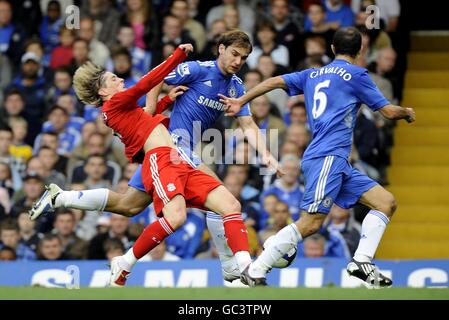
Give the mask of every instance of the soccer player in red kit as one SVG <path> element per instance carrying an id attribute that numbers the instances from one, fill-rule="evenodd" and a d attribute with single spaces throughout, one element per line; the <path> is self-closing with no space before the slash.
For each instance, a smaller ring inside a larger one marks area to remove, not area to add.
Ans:
<path id="1" fill-rule="evenodd" d="M 142 176 L 146 192 L 152 196 L 156 212 L 164 215 L 148 226 L 139 237 L 133 247 L 124 255 L 111 260 L 111 276 L 110 285 L 115 286 L 123 286 L 134 264 L 184 223 L 186 216 L 186 206 L 211 210 L 218 213 L 223 217 L 225 232 L 228 244 L 236 258 L 241 273 L 251 263 L 246 228 L 243 223 L 240 204 L 219 181 L 204 173 L 193 168 L 181 158 L 166 127 L 169 119 L 161 114 L 150 115 L 137 105 L 137 100 L 163 80 L 174 67 L 184 60 L 193 48 L 190 44 L 181 44 L 168 59 L 145 75 L 137 84 L 128 89 L 124 89 L 124 81 L 113 73 L 107 72 L 91 63 L 86 63 L 77 70 L 74 76 L 74 89 L 81 101 L 101 107 L 104 123 L 117 133 L 125 145 L 125 153 L 130 161 L 142 163 Z M 158 109 L 165 107 L 159 104 Z"/>

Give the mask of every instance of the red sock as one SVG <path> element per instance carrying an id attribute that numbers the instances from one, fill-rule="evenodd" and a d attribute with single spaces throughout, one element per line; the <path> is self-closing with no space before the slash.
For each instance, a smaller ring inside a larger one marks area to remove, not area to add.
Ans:
<path id="1" fill-rule="evenodd" d="M 135 258 L 139 259 L 148 253 L 168 236 L 174 232 L 174 229 L 170 225 L 168 221 L 164 218 L 160 218 L 145 228 L 141 235 L 138 238 L 133 246 L 133 251 Z"/>
<path id="2" fill-rule="evenodd" d="M 249 251 L 249 248 L 247 231 L 240 213 L 230 214 L 223 217 L 225 235 L 227 239 L 227 242 L 233 254 L 240 251 Z"/>

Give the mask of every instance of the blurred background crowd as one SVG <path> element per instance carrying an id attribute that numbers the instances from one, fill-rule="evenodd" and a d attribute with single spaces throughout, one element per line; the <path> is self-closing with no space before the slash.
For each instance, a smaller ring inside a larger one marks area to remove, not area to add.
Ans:
<path id="1" fill-rule="evenodd" d="M 0 0 L 0 260 L 110 259 L 121 254 L 130 247 L 146 225 L 155 218 L 151 206 L 132 219 L 109 213 L 61 209 L 34 222 L 29 220 L 27 211 L 43 192 L 45 184 L 54 183 L 67 189 L 78 190 L 96 188 L 107 188 L 124 193 L 137 165 L 128 163 L 121 143 L 103 123 L 97 109 L 78 100 L 71 85 L 73 74 L 77 67 L 90 60 L 125 79 L 126 87 L 135 84 L 142 75 L 168 57 L 180 43 L 193 43 L 195 51 L 190 60 L 214 60 L 217 52 L 216 41 L 219 35 L 228 30 L 239 28 L 250 36 L 254 49 L 238 76 L 242 79 L 247 90 L 270 77 L 297 70 L 322 67 L 334 59 L 330 46 L 335 30 L 341 26 L 356 26 L 362 32 L 364 49 L 356 64 L 368 69 L 372 78 L 386 97 L 394 104 L 401 99 L 402 77 L 398 30 L 400 26 L 401 8 L 398 0 L 309 0 L 298 1 L 278 0 L 92 0 L 76 1 L 66 0 L 14 1 Z M 245 140 L 223 135 L 222 145 L 237 149 L 235 157 L 244 160 L 225 165 L 211 165 L 228 189 L 240 200 L 249 235 L 252 254 L 257 256 L 265 239 L 299 217 L 304 182 L 300 173 L 300 159 L 311 138 L 302 96 L 290 97 L 280 89 L 253 100 L 250 104 L 253 116 L 260 129 L 267 129 L 267 140 L 278 146 L 278 155 L 286 174 L 281 178 L 259 174 L 259 165 L 250 158 L 256 156 Z M 353 151 L 350 160 L 353 166 L 384 185 L 389 184 L 386 169 L 390 163 L 394 124 L 362 107 L 356 122 Z M 360 222 L 367 211 L 362 207 L 346 210 L 334 206 L 322 230 L 303 241 L 298 254 L 305 257 L 350 257 L 356 249 L 360 235 Z M 171 260 L 216 257 L 216 252 L 207 230 L 204 212 L 190 209 L 185 225 L 144 258 L 148 260 Z M 374 4 L 380 9 L 379 28 L 369 29 L 365 23 L 371 16 L 365 9 Z M 79 29 L 72 29 L 73 22 L 65 10 L 70 5 L 78 6 L 80 14 Z M 222 117 L 214 126 L 219 130 L 238 127 L 232 118 Z M 207 149 L 207 140 L 198 147 Z M 271 129 L 277 129 L 277 135 L 270 135 Z"/>

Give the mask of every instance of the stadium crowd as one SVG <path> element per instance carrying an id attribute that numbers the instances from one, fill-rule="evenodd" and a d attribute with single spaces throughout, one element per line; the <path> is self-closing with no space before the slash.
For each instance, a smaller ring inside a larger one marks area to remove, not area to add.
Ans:
<path id="1" fill-rule="evenodd" d="M 225 31 L 238 28 L 246 32 L 252 40 L 254 49 L 239 74 L 248 90 L 267 78 L 296 70 L 324 66 L 334 58 L 330 46 L 334 32 L 340 26 L 357 26 L 362 33 L 364 49 L 356 64 L 367 68 L 378 87 L 391 102 L 397 102 L 401 91 L 394 42 L 400 11 L 398 0 L 309 0 L 299 1 L 277 0 L 154 0 L 14 1 L 0 0 L 0 260 L 110 259 L 125 252 L 130 247 L 146 225 L 156 218 L 151 206 L 133 218 L 107 213 L 62 209 L 33 221 L 28 218 L 28 210 L 44 191 L 44 185 L 52 183 L 71 190 L 109 188 L 123 194 L 138 164 L 127 162 L 120 140 L 103 124 L 99 110 L 78 100 L 72 87 L 72 77 L 77 67 L 90 60 L 125 79 L 125 87 L 133 86 L 142 75 L 168 57 L 180 43 L 193 43 L 195 50 L 190 60 L 214 60 L 216 55 L 216 39 Z M 266 239 L 299 217 L 304 182 L 300 172 L 300 159 L 311 138 L 308 128 L 305 105 L 302 96 L 289 98 L 283 90 L 276 90 L 250 102 L 252 114 L 259 127 L 267 130 L 266 137 L 271 146 L 279 146 L 279 159 L 286 174 L 280 178 L 273 175 L 260 175 L 255 153 L 244 139 L 222 135 L 222 145 L 235 151 L 234 164 L 210 164 L 225 185 L 240 202 L 248 231 L 251 253 L 257 255 Z M 388 184 L 386 170 L 390 161 L 394 124 L 362 107 L 356 119 L 353 150 L 350 160 L 353 166 L 383 184 Z M 334 206 L 320 232 L 306 239 L 300 246 L 299 255 L 306 257 L 352 257 L 359 240 L 363 208 L 347 210 Z M 217 257 L 206 228 L 204 212 L 189 208 L 186 224 L 146 256 L 145 260 L 172 260 Z M 370 29 L 364 24 L 370 17 L 365 9 L 376 4 L 380 10 L 379 28 Z M 80 10 L 79 28 L 73 29 L 66 8 L 74 3 Z M 231 117 L 222 117 L 214 127 L 221 131 L 238 126 Z M 200 147 L 207 150 L 206 140 Z M 162 92 L 169 92 L 165 85 Z"/>

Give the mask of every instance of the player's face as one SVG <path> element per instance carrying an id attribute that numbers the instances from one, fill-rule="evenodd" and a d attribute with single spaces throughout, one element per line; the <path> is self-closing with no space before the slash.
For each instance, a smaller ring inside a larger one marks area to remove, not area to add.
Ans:
<path id="1" fill-rule="evenodd" d="M 124 79 L 120 78 L 116 75 L 110 72 L 106 72 L 104 75 L 105 78 L 104 83 L 104 87 L 100 90 L 100 94 L 105 95 L 112 95 L 119 92 L 124 91 Z"/>
<path id="2" fill-rule="evenodd" d="M 234 74 L 238 72 L 246 61 L 248 57 L 249 53 L 247 48 L 239 47 L 231 45 L 225 48 L 224 45 L 220 45 L 219 52 L 220 53 L 219 58 L 219 63 L 222 67 L 222 71 L 223 71 L 228 75 Z"/>

